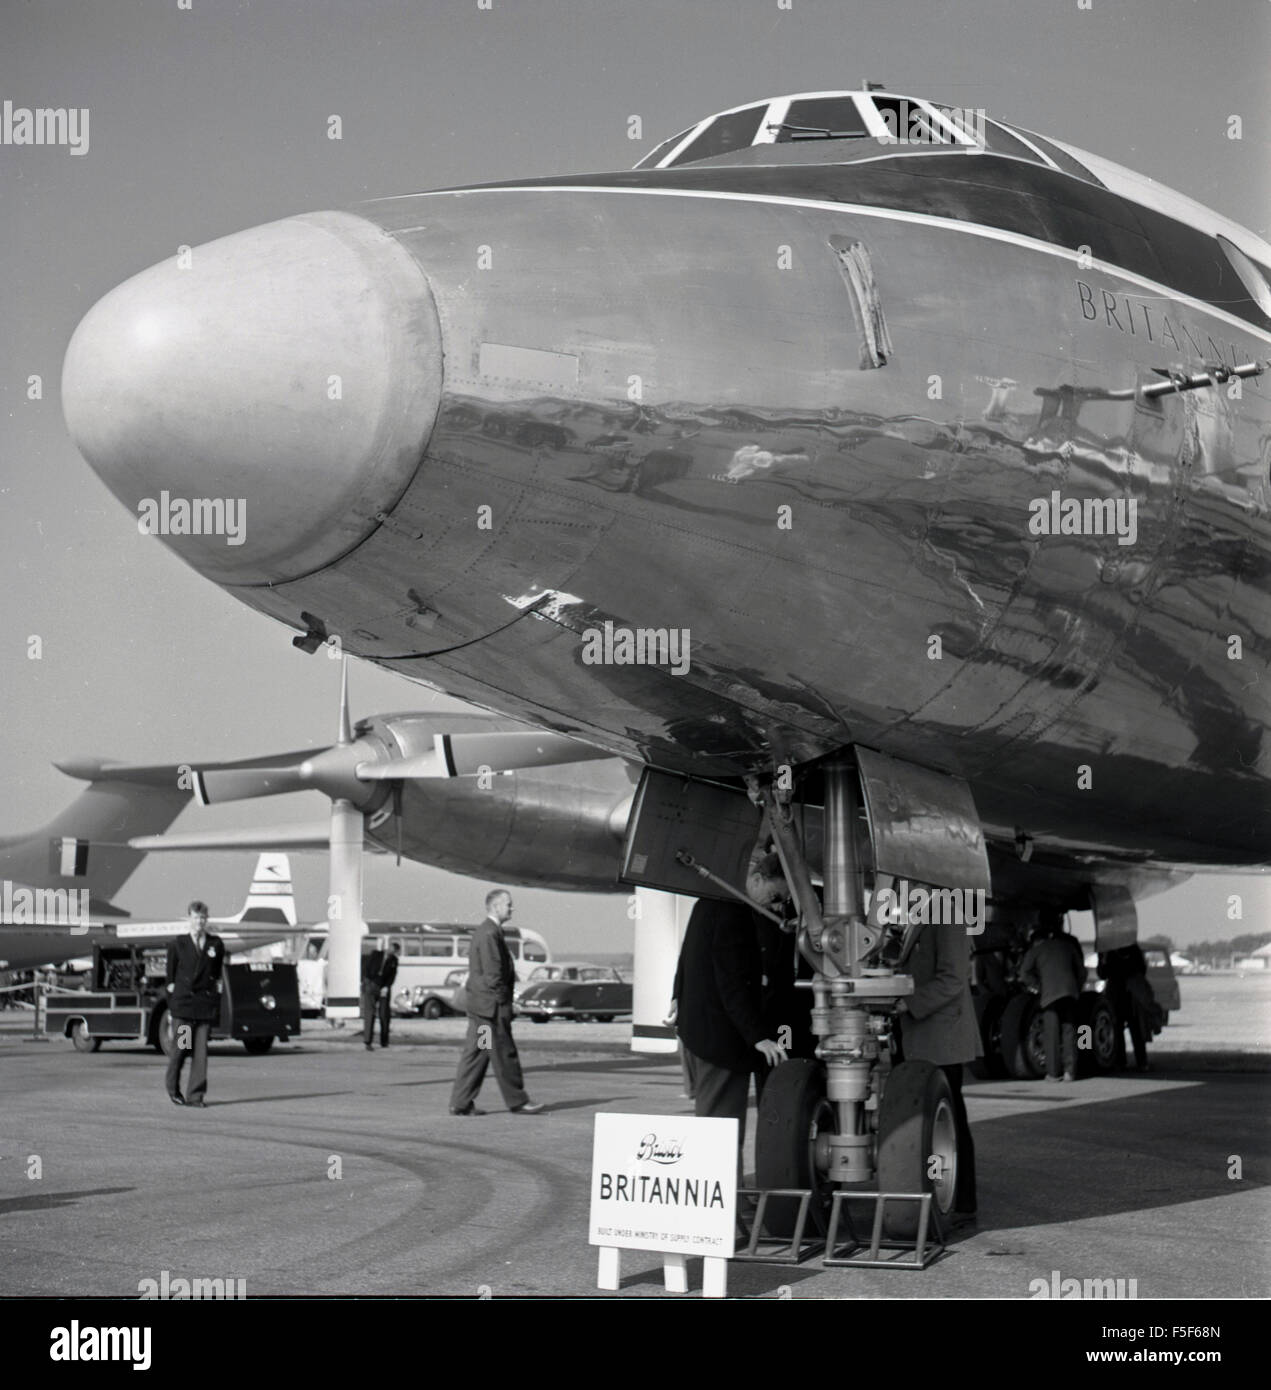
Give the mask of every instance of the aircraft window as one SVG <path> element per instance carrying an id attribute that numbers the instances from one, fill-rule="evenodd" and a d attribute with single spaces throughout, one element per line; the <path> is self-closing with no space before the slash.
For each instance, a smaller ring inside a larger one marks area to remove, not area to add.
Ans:
<path id="1" fill-rule="evenodd" d="M 767 106 L 763 104 L 717 117 L 673 162 L 673 166 L 726 154 L 751 145 Z"/>
<path id="2" fill-rule="evenodd" d="M 807 98 L 792 102 L 785 118 L 775 135 L 778 143 L 800 140 L 834 138 L 866 138 L 868 131 L 854 100 L 849 97 Z"/>
<path id="3" fill-rule="evenodd" d="M 945 127 L 933 122 L 929 115 L 918 103 L 899 98 L 874 97 L 874 104 L 890 135 L 903 142 L 954 145 L 958 143 Z"/>
<path id="4" fill-rule="evenodd" d="M 1224 236 L 1218 234 L 1217 239 L 1233 268 L 1251 297 L 1263 312 L 1271 318 L 1271 272 L 1260 266 Z"/>
<path id="5" fill-rule="evenodd" d="M 1064 172 L 1091 184 L 1099 182 L 1085 166 L 1050 141 L 1026 130 L 1027 140 L 1034 145 L 1048 158 Z"/>
<path id="6" fill-rule="evenodd" d="M 996 122 L 985 121 L 985 138 L 986 148 L 992 152 L 1022 158 L 1034 163 L 1041 163 L 1037 152 L 1030 146 Z"/>
<path id="7" fill-rule="evenodd" d="M 693 127 L 689 127 L 667 140 L 662 142 L 636 164 L 635 169 L 654 167 L 674 149 L 679 142 L 683 140 Z"/>

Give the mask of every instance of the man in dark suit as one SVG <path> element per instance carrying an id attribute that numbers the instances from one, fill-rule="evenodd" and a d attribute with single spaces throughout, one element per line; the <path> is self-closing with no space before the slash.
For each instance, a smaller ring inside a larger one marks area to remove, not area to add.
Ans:
<path id="1" fill-rule="evenodd" d="M 373 1049 L 374 1023 L 379 1015 L 381 1048 L 388 1048 L 391 1011 L 391 990 L 397 974 L 401 943 L 393 940 L 384 952 L 373 952 L 363 958 L 364 973 L 361 1004 L 364 1029 L 364 1043 L 367 1050 Z"/>
<path id="2" fill-rule="evenodd" d="M 189 932 L 168 944 L 166 965 L 166 984 L 175 1042 L 166 1070 L 166 1090 L 174 1104 L 203 1108 L 207 1084 L 207 1051 L 211 1026 L 220 1018 L 224 946 L 221 939 L 207 931 L 208 909 L 206 904 L 197 900 L 190 903 L 188 911 Z M 188 1092 L 182 1095 L 181 1075 L 186 1059 L 192 1057 Z"/>
<path id="3" fill-rule="evenodd" d="M 970 945 L 964 924 L 955 922 L 931 922 L 925 925 L 897 967 L 914 978 L 914 992 L 896 1004 L 904 1061 L 927 1061 L 943 1069 L 951 1091 L 956 1138 L 957 1164 L 954 1203 L 954 1225 L 970 1224 L 976 1217 L 977 1199 L 974 1145 L 962 1092 L 963 1066 L 984 1054 L 970 990 Z"/>
<path id="4" fill-rule="evenodd" d="M 512 996 L 516 978 L 515 968 L 501 928 L 512 916 L 512 898 L 506 890 L 492 890 L 486 897 L 486 919 L 473 930 L 469 954 L 469 972 L 465 988 L 469 1030 L 459 1063 L 450 1102 L 450 1114 L 467 1116 L 484 1114 L 474 1106 L 491 1058 L 504 1102 L 512 1113 L 535 1114 L 545 1109 L 542 1104 L 531 1102 L 525 1090 L 521 1066 L 512 1034 Z"/>
<path id="5" fill-rule="evenodd" d="M 762 1066 L 772 1067 L 786 1060 L 785 1048 L 767 1035 L 763 1007 L 763 971 L 754 913 L 745 903 L 700 899 L 691 912 L 676 972 L 677 1028 L 693 1080 L 696 1116 L 738 1119 L 739 1167 L 751 1075 Z M 752 868 L 746 888 L 754 900 L 768 902 L 779 885 L 759 882 Z"/>

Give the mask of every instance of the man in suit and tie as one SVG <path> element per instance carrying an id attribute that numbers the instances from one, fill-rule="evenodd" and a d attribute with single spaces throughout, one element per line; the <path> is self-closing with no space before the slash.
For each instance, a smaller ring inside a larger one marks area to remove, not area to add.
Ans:
<path id="1" fill-rule="evenodd" d="M 486 919 L 473 930 L 469 955 L 469 971 L 466 986 L 468 1029 L 464 1050 L 460 1059 L 450 1102 L 450 1114 L 463 1116 L 480 1115 L 474 1104 L 491 1058 L 504 1102 L 512 1113 L 537 1114 L 545 1107 L 530 1101 L 524 1087 L 522 1070 L 512 1034 L 512 996 L 516 978 L 514 965 L 501 928 L 512 917 L 512 897 L 506 890 L 492 890 L 486 897 Z"/>
<path id="2" fill-rule="evenodd" d="M 379 1015 L 381 1048 L 388 1048 L 391 1011 L 391 989 L 397 974 L 401 943 L 394 939 L 383 953 L 372 953 L 363 958 L 364 974 L 362 993 L 362 1011 L 364 1027 L 364 1043 L 367 1050 L 373 1049 L 374 1023 Z"/>
<path id="3" fill-rule="evenodd" d="M 976 1220 L 977 1201 L 974 1145 L 962 1092 L 963 1066 L 984 1054 L 970 989 L 970 946 L 965 925 L 957 922 L 927 923 L 897 966 L 915 980 L 913 993 L 896 1004 L 904 1061 L 928 1061 L 945 1072 L 952 1096 L 957 1158 L 953 1226 L 970 1225 Z"/>
<path id="4" fill-rule="evenodd" d="M 209 911 L 205 902 L 191 901 L 188 910 L 189 931 L 167 946 L 166 985 L 175 1043 L 166 1068 L 166 1090 L 174 1104 L 203 1108 L 207 1084 L 207 1051 L 211 1026 L 220 1018 L 224 946 L 221 939 L 207 931 Z M 187 1058 L 192 1058 L 188 1092 L 181 1094 L 181 1075 Z"/>

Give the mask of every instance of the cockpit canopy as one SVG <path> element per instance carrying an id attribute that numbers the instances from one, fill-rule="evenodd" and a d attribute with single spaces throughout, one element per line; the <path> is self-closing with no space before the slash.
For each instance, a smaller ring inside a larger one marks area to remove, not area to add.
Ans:
<path id="1" fill-rule="evenodd" d="M 981 110 L 956 108 L 911 97 L 871 90 L 803 93 L 752 103 L 712 115 L 656 147 L 634 167 L 638 169 L 662 169 L 706 162 L 734 164 L 773 163 L 809 159 L 829 163 L 848 162 L 895 153 L 988 151 L 1055 168 L 1091 183 L 1100 182 L 1080 161 L 1045 138 L 988 119 Z M 798 152 L 776 148 L 793 145 L 805 146 Z"/>

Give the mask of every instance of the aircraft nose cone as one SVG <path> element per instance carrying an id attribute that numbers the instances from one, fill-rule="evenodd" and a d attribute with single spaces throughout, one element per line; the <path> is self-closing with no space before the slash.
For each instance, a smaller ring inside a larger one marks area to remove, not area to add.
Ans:
<path id="1" fill-rule="evenodd" d="M 378 227 L 352 214 L 325 212 L 271 223 L 206 244 L 136 275 L 100 300 L 80 323 L 67 350 L 61 386 L 66 423 L 79 451 L 136 518 L 141 533 L 156 534 L 209 579 L 230 584 L 276 583 L 320 569 L 362 542 L 377 526 L 376 514 L 391 510 L 415 474 L 438 409 L 442 380 L 442 345 L 437 313 L 426 278 L 411 256 Z"/>

